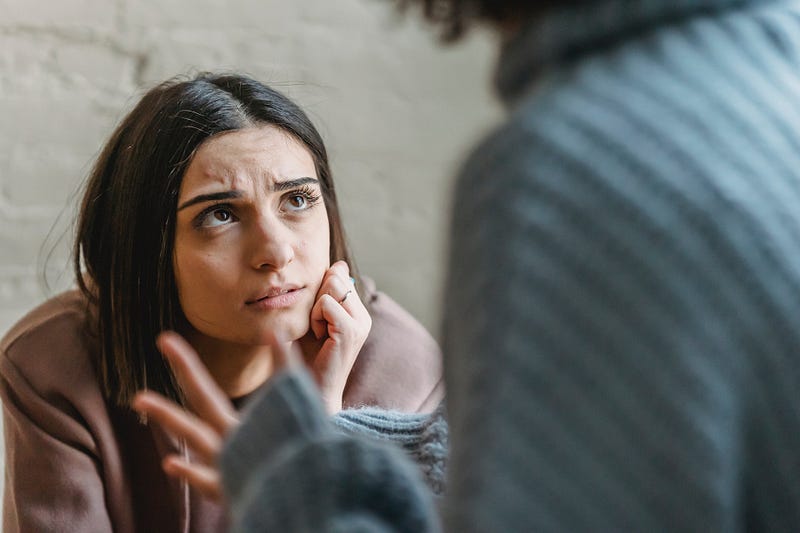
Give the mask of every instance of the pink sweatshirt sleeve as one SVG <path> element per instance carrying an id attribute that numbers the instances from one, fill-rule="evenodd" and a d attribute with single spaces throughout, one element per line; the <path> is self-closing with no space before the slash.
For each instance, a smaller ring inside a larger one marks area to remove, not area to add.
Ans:
<path id="1" fill-rule="evenodd" d="M 24 532 L 90 532 L 130 531 L 133 523 L 127 506 L 124 470 L 114 439 L 108 412 L 91 365 L 77 314 L 61 310 L 56 314 L 40 308 L 24 319 L 0 342 L 0 396 L 2 400 L 6 459 L 3 510 L 3 531 L 7 533 Z"/>
<path id="2" fill-rule="evenodd" d="M 371 406 L 411 413 L 428 413 L 434 411 L 444 396 L 442 355 L 438 344 L 430 334 L 412 315 L 386 294 L 376 290 L 373 281 L 365 277 L 364 282 L 368 308 L 373 320 L 372 329 L 356 361 L 345 391 L 345 407 Z"/>
<path id="3" fill-rule="evenodd" d="M 68 405 L 58 406 L 44 400 L 30 385 L 9 360 L 3 359 L 1 368 L 4 433 L 6 452 L 5 488 L 3 506 L 3 532 L 113 531 L 105 503 L 103 482 L 99 471 L 100 465 L 91 435 L 70 412 Z"/>

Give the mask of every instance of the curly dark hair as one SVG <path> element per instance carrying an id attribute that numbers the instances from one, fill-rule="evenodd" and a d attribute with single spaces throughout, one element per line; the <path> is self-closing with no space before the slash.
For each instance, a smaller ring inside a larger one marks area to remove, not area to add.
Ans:
<path id="1" fill-rule="evenodd" d="M 445 42 L 454 42 L 460 38 L 477 22 L 487 22 L 499 25 L 512 24 L 535 16 L 551 8 L 572 3 L 576 3 L 581 0 L 566 1 L 552 0 L 395 0 L 402 12 L 411 7 L 419 7 L 425 19 L 440 29 L 440 38 Z"/>

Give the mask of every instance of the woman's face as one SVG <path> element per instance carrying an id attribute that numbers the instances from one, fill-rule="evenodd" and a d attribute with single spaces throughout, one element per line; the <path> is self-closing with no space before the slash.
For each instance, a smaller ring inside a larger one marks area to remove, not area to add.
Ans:
<path id="1" fill-rule="evenodd" d="M 286 340 L 301 338 L 309 330 L 309 315 L 324 274 L 329 265 L 329 222 L 312 156 L 302 143 L 273 125 L 226 132 L 210 139 L 200 146 L 186 171 L 180 189 L 173 261 L 180 303 L 186 317 L 202 340 L 254 346 L 270 343 L 277 332 Z"/>

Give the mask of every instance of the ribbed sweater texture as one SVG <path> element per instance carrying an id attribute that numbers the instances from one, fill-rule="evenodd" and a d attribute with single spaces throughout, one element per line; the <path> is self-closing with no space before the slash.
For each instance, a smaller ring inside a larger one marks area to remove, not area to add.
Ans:
<path id="1" fill-rule="evenodd" d="M 249 532 L 269 531 L 316 532 L 377 532 L 384 531 L 415 533 L 438 530 L 434 494 L 441 493 L 447 449 L 447 428 L 441 409 L 432 416 L 366 409 L 346 410 L 330 418 L 324 411 L 314 382 L 305 371 L 291 371 L 275 376 L 259 398 L 246 407 L 242 425 L 227 442 L 220 461 L 224 488 L 231 510 L 234 531 Z"/>
<path id="2" fill-rule="evenodd" d="M 577 7 L 557 9 L 529 24 L 503 47 L 495 84 L 509 112 L 508 119 L 471 153 L 456 182 L 445 306 L 444 345 L 450 439 L 447 490 L 440 510 L 446 532 L 570 531 L 800 531 L 800 5 L 796 2 L 759 0 L 587 0 Z M 334 531 L 350 513 L 366 531 L 402 531 L 384 514 L 369 512 L 376 499 L 414 520 L 419 532 L 439 528 L 421 481 L 400 476 L 405 459 L 362 440 L 367 459 L 337 481 L 329 475 L 352 457 L 296 470 L 326 481 L 326 490 L 294 514 L 315 514 L 319 531 Z M 356 470 L 368 480 L 386 475 L 385 489 L 360 505 L 348 500 L 347 512 L 339 505 L 345 485 L 352 486 Z M 239 508 L 239 523 L 270 514 L 269 499 L 248 492 L 261 507 Z M 283 452 L 315 442 L 328 453 L 338 445 L 320 445 L 332 429 L 296 438 Z M 376 516 L 381 528 L 362 525 Z M 313 409 L 296 414 L 303 421 Z"/>
<path id="3" fill-rule="evenodd" d="M 587 6 L 558 12 L 529 28 L 506 46 L 496 78 L 511 118 L 472 154 L 458 183 L 454 212 L 444 344 L 452 449 L 446 519 L 449 531 L 800 531 L 800 120 L 800 10 L 796 2 L 720 1 L 587 2 Z"/>

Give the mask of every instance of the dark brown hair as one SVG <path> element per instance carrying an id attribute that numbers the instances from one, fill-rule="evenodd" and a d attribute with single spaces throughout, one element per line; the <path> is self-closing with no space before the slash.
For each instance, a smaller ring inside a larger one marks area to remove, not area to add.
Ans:
<path id="1" fill-rule="evenodd" d="M 329 219 L 331 262 L 344 258 L 354 268 L 346 243 L 325 147 L 319 133 L 304 112 L 287 97 L 257 81 L 241 75 L 202 74 L 190 80 L 170 80 L 150 90 L 119 125 L 102 151 L 88 179 L 78 219 L 74 251 L 74 268 L 79 286 L 91 302 L 93 321 L 91 329 L 100 342 L 95 364 L 106 398 L 117 405 L 127 406 L 137 390 L 149 388 L 180 402 L 184 400 L 172 373 L 155 346 L 155 338 L 162 330 L 182 328 L 186 321 L 179 303 L 173 267 L 173 254 L 178 194 L 183 176 L 198 147 L 206 140 L 222 132 L 267 124 L 277 126 L 303 143 L 313 157 Z"/>
<path id="2" fill-rule="evenodd" d="M 547 0 L 395 0 L 402 12 L 413 5 L 420 8 L 425 19 L 440 28 L 440 38 L 445 42 L 453 42 L 460 38 L 477 22 L 488 22 L 495 25 L 504 26 L 517 23 L 538 15 L 551 8 L 581 1 Z"/>

